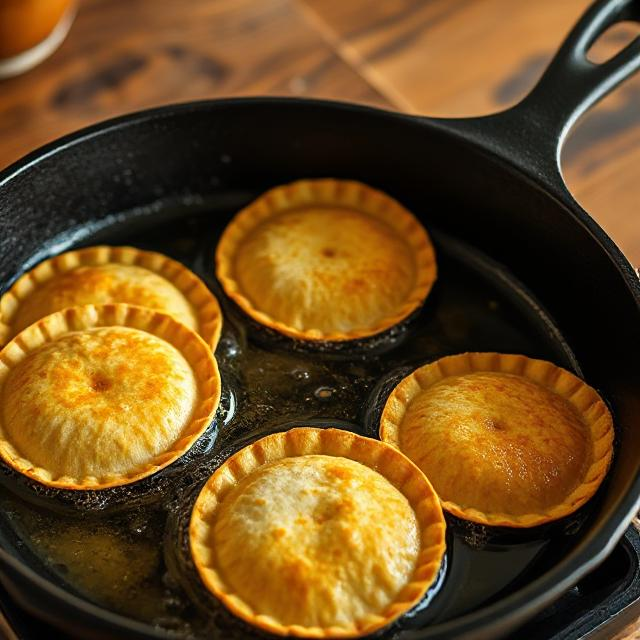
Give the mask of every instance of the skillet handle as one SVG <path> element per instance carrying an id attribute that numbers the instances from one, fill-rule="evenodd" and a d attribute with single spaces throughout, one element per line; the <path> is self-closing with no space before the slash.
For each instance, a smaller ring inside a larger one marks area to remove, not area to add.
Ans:
<path id="1" fill-rule="evenodd" d="M 640 69 L 640 35 L 610 59 L 599 64 L 587 60 L 587 53 L 596 40 L 611 26 L 622 21 L 640 22 L 640 0 L 597 0 L 584 14 L 568 35 L 537 84 L 523 100 L 508 110 L 484 117 L 455 120 L 454 128 L 475 139 L 483 146 L 508 159 L 526 172 L 554 185 L 563 193 L 566 189 L 560 167 L 560 155 L 565 138 L 571 127 L 584 112 L 622 82 Z"/>
<path id="2" fill-rule="evenodd" d="M 569 129 L 582 114 L 622 82 L 640 69 L 640 35 L 610 59 L 599 64 L 587 60 L 587 53 L 596 40 L 611 26 L 622 21 L 640 21 L 640 0 L 599 0 L 588 9 L 568 35 L 536 86 L 514 110 L 527 110 L 542 117 L 546 125 L 552 128 L 556 145 L 560 147 Z"/>

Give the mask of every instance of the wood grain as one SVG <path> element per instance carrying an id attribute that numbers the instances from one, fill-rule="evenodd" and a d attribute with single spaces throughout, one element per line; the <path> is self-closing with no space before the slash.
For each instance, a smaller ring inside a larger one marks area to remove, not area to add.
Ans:
<path id="1" fill-rule="evenodd" d="M 142 0 L 87 0 L 81 6 L 76 22 L 63 46 L 44 64 L 23 76 L 0 82 L 0 168 L 44 143 L 66 133 L 99 120 L 131 111 L 167 103 L 234 95 L 264 94 L 314 96 L 343 99 L 378 105 L 388 104 L 326 44 L 289 0 Z"/>
<path id="2" fill-rule="evenodd" d="M 301 0 L 310 18 L 349 62 L 381 92 L 406 111 L 437 116 L 464 116 L 485 114 L 510 105 L 523 96 L 539 75 L 563 36 L 588 4 L 587 0 L 539 0 L 535 2 L 520 3 L 509 0 L 396 0 L 371 4 L 368 0 Z"/>
<path id="3" fill-rule="evenodd" d="M 336 51 L 374 87 L 400 109 L 427 115 L 446 116 L 482 115 L 511 106 L 526 94 L 535 83 L 566 33 L 588 5 L 589 0 L 538 0 L 534 2 L 514 2 L 510 0 L 395 0 L 373 3 L 368 0 L 299 0 L 310 20 Z M 612 94 L 579 123 L 567 144 L 563 157 L 563 168 L 567 184 L 576 198 L 599 222 L 635 264 L 640 264 L 640 91 L 640 75 Z M 638 32 L 638 26 L 627 25 L 606 35 L 604 44 L 598 46 L 600 58 L 614 52 Z"/>

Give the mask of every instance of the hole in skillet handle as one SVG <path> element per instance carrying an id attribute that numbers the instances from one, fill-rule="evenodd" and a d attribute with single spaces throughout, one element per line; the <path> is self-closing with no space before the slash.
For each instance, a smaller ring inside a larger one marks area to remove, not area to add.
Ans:
<path id="1" fill-rule="evenodd" d="M 230 640 L 244 640 L 248 637 L 271 639 L 275 637 L 252 626 L 230 613 L 215 596 L 208 591 L 200 579 L 191 556 L 189 534 L 189 524 L 194 504 L 203 486 L 216 469 L 230 457 L 253 442 L 269 434 L 287 431 L 296 427 L 337 428 L 363 435 L 367 435 L 361 426 L 352 422 L 330 419 L 319 418 L 309 420 L 280 423 L 267 428 L 263 426 L 255 433 L 236 440 L 222 450 L 212 459 L 206 463 L 207 473 L 204 479 L 181 494 L 167 511 L 167 520 L 163 542 L 166 573 L 163 581 L 174 589 L 184 592 L 187 600 L 193 604 L 206 619 L 207 637 L 223 638 Z M 367 636 L 372 639 L 395 639 L 404 628 L 411 628 L 411 620 L 419 614 L 423 625 L 425 615 L 431 617 L 429 608 L 445 583 L 450 562 L 451 534 L 447 531 L 447 549 L 437 577 L 420 602 L 387 627 Z"/>
<path id="2" fill-rule="evenodd" d="M 586 52 L 586 58 L 591 62 L 595 64 L 602 64 L 612 59 L 634 40 L 640 33 L 640 24 L 629 20 L 625 20 L 614 24 L 607 28 L 605 32 L 594 41 Z"/>

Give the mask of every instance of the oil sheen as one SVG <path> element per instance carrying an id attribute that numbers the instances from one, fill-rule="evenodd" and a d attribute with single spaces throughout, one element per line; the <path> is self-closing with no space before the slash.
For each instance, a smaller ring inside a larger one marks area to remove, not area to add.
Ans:
<path id="1" fill-rule="evenodd" d="M 126 244 L 164 252 L 191 268 L 211 287 L 223 306 L 225 325 L 217 352 L 224 392 L 216 421 L 186 456 L 160 473 L 131 486 L 98 492 L 67 492 L 33 487 L 5 469 L 0 474 L 0 532 L 6 545 L 46 577 L 104 608 L 189 638 L 245 638 L 249 629 L 224 610 L 200 584 L 190 558 L 186 531 L 192 503 L 203 483 L 224 458 L 259 436 L 299 425 L 339 426 L 376 438 L 380 412 L 389 391 L 409 370 L 442 356 L 465 351 L 502 351 L 549 359 L 574 371 L 577 365 L 559 332 L 531 295 L 498 265 L 458 241 L 432 231 L 439 263 L 439 278 L 423 309 L 405 325 L 378 338 L 336 349 L 326 345 L 312 348 L 275 335 L 253 324 L 225 298 L 214 277 L 213 256 L 219 234 L 234 211 L 245 201 L 219 208 L 209 203 L 190 208 L 168 206 L 150 216 L 137 216 L 132 223 L 125 215 L 81 241 L 84 246 L 97 243 Z M 448 517 L 448 553 L 439 580 L 423 602 L 384 633 L 383 637 L 401 637 L 403 629 L 416 629 L 472 611 L 529 582 L 572 547 L 585 513 L 553 525 L 528 531 L 490 530 Z"/>

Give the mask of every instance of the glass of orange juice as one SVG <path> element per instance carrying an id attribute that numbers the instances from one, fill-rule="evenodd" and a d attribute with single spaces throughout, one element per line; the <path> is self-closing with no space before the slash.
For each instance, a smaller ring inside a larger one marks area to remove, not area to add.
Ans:
<path id="1" fill-rule="evenodd" d="M 47 57 L 61 44 L 68 32 L 75 16 L 76 0 L 0 0 L 0 78 L 6 78 L 26 71 L 39 63 Z"/>

